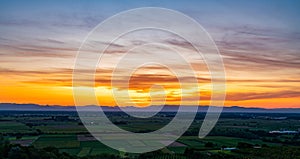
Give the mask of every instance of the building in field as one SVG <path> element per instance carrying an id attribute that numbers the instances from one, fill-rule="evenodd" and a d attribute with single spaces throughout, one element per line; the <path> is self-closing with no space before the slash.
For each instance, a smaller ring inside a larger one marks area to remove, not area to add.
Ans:
<path id="1" fill-rule="evenodd" d="M 297 134 L 300 132 L 298 131 L 287 131 L 289 130 L 285 131 L 287 130 L 283 131 L 279 131 L 275 130 L 277 131 L 269 131 L 270 134 Z"/>

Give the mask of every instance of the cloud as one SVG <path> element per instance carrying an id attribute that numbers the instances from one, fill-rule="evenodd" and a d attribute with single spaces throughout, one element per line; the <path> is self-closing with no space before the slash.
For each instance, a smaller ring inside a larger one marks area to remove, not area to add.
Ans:
<path id="1" fill-rule="evenodd" d="M 292 83 L 296 82 L 296 83 L 300 82 L 300 79 L 227 79 L 226 81 L 229 83 L 281 83 L 279 82 L 284 83 Z"/>
<path id="2" fill-rule="evenodd" d="M 296 44 L 300 42 L 300 34 L 291 36 L 290 33 L 286 33 L 279 30 L 274 31 L 266 29 L 259 29 L 255 30 L 248 27 L 237 31 L 233 28 L 225 34 L 223 38 L 216 42 L 224 59 L 225 67 L 227 72 L 229 72 L 228 75 L 234 76 L 237 74 L 242 73 L 247 76 L 247 78 L 264 78 L 269 77 L 276 74 L 275 79 L 279 80 L 289 78 L 300 78 L 299 73 L 300 73 L 298 68 L 300 64 L 300 55 L 298 51 L 300 48 Z"/>
<path id="3" fill-rule="evenodd" d="M 54 86 L 72 86 L 72 77 L 73 69 L 64 68 L 60 68 L 44 70 L 44 69 L 40 70 L 34 69 L 35 70 L 17 69 L 19 70 L 14 69 L 0 68 L 0 76 L 12 76 L 16 80 L 22 83 L 29 84 L 43 85 Z M 130 79 L 129 86 L 131 90 L 140 90 L 147 91 L 155 84 L 161 85 L 165 87 L 165 89 L 171 89 L 180 88 L 179 81 L 175 76 L 167 74 L 134 74 L 130 77 L 127 75 L 116 75 L 114 79 L 114 86 L 120 90 L 127 89 L 126 83 L 127 83 L 126 79 Z M 97 69 L 96 77 L 95 82 L 97 87 L 102 86 L 110 87 L 112 80 L 112 69 Z M 196 77 L 180 76 L 181 81 L 186 86 L 193 85 L 191 84 L 194 80 L 198 80 L 201 84 L 205 84 L 206 82 L 210 82 L 210 79 Z M 84 85 L 92 79 L 86 79 L 86 76 L 83 76 L 77 80 Z M 88 74 L 93 73 L 89 70 L 77 70 L 76 73 Z M 149 66 L 147 69 L 160 69 L 160 67 Z"/>
<path id="4" fill-rule="evenodd" d="M 253 92 L 241 93 L 228 93 L 226 97 L 226 100 L 235 101 L 252 100 L 263 99 L 267 99 L 274 98 L 275 101 L 277 97 L 278 98 L 287 98 L 296 97 L 300 97 L 300 92 L 298 91 L 294 91 L 289 90 L 285 91 L 272 92 L 258 93 Z"/>

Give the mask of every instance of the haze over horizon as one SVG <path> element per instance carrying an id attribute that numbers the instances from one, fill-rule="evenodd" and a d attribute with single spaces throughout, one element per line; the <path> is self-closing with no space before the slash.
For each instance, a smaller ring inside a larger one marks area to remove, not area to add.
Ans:
<path id="1" fill-rule="evenodd" d="M 60 105 L 65 106 L 74 105 L 72 90 L 72 74 L 75 57 L 82 41 L 86 36 L 97 24 L 119 12 L 139 7 L 163 7 L 177 10 L 193 18 L 204 27 L 216 43 L 223 58 L 227 77 L 227 94 L 225 106 L 234 106 L 269 108 L 300 108 L 300 52 L 300 18 L 299 1 L 275 1 L 271 0 L 242 2 L 238 1 L 192 1 L 188 3 L 180 1 L 128 1 L 122 4 L 108 1 L 46 1 L 32 1 L 28 2 L 3 0 L 0 5 L 0 103 L 31 103 L 43 105 Z M 154 32 L 150 30 L 142 33 L 137 32 L 131 36 L 122 38 L 117 41 L 117 45 L 112 46 L 107 50 L 102 62 L 98 67 L 96 78 L 97 84 L 95 90 L 99 99 L 103 99 L 101 105 L 114 106 L 116 104 L 111 93 L 111 89 L 125 90 L 111 87 L 110 82 L 113 66 L 118 58 L 123 54 L 126 47 L 139 45 L 154 39 L 163 44 L 173 46 L 183 47 L 183 53 L 190 61 L 197 74 L 200 90 L 187 87 L 189 94 L 181 94 L 177 79 L 166 68 L 156 65 L 147 65 L 137 70 L 131 79 L 129 92 L 133 102 L 143 106 L 152 102 L 148 92 L 153 84 L 159 84 L 164 86 L 166 95 L 166 105 L 179 105 L 181 96 L 187 96 L 191 101 L 199 100 L 201 105 L 208 105 L 210 100 L 211 86 L 210 75 L 203 60 L 190 53 L 189 46 L 180 39 L 168 34 Z M 142 58 L 153 50 L 147 50 L 135 53 Z M 177 69 L 182 69 L 181 65 L 177 63 L 170 63 Z M 96 42 L 100 45 L 107 44 L 104 38 Z M 128 72 L 124 72 L 123 76 L 118 77 L 118 80 L 123 81 Z M 157 53 L 167 59 L 164 55 L 164 49 Z M 120 106 L 133 105 L 124 101 Z M 158 96 L 163 92 L 157 91 Z"/>
<path id="2" fill-rule="evenodd" d="M 82 111 L 99 111 L 99 105 L 91 105 L 76 106 L 46 105 L 42 105 L 26 103 L 21 104 L 11 103 L 0 103 L 0 111 L 77 111 L 78 107 Z M 222 113 L 276 113 L 281 114 L 285 113 L 300 114 L 300 108 L 264 108 L 254 107 L 232 106 L 227 106 L 222 108 Z M 127 106 L 122 106 L 122 108 L 115 106 L 105 106 L 101 105 L 102 110 L 106 112 L 157 112 L 157 105 L 149 106 L 145 107 Z M 166 105 L 162 107 L 159 105 L 160 112 L 177 112 L 179 105 Z M 207 113 L 209 106 L 205 105 L 199 105 L 197 112 Z M 189 108 L 184 110 L 187 112 L 195 112 L 195 109 L 190 107 L 197 107 L 190 105 L 183 105 Z M 210 107 L 216 107 L 215 105 Z"/>

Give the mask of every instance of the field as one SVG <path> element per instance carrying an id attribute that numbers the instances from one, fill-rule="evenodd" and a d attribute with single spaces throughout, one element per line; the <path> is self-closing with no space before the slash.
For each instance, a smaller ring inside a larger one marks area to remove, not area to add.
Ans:
<path id="1" fill-rule="evenodd" d="M 33 129 L 28 127 L 24 124 L 19 122 L 11 121 L 1 121 L 0 124 L 1 131 L 7 133 L 28 133 L 35 132 L 35 129 Z"/>
<path id="2" fill-rule="evenodd" d="M 239 147 L 244 146 L 251 148 L 249 151 L 255 153 L 267 149 L 264 147 L 279 148 L 283 145 L 298 148 L 300 147 L 300 140 L 298 134 L 269 134 L 269 131 L 276 130 L 290 130 L 297 131 L 300 127 L 299 121 L 300 119 L 297 114 L 245 114 L 223 114 L 214 128 L 209 135 L 202 139 L 198 138 L 198 132 L 203 120 L 203 114 L 199 114 L 187 132 L 175 142 L 153 154 L 143 154 L 140 156 L 149 155 L 153 158 L 168 158 L 167 156 L 177 159 L 189 158 L 186 154 L 212 154 L 235 155 L 239 155 L 239 151 L 229 151 L 220 149 L 232 148 L 235 149 Z M 82 157 L 109 154 L 135 158 L 140 155 L 123 153 L 108 147 L 91 136 L 74 113 L 63 112 L 48 112 L 44 115 L 32 113 L 25 116 L 21 113 L 9 116 L 0 114 L 1 118 L 0 123 L 0 129 L 3 136 L 12 144 L 17 144 L 25 146 L 33 146 L 38 149 L 53 147 L 57 148 L 61 153 L 64 152 L 74 156 Z M 149 132 L 160 128 L 171 120 L 174 114 L 159 114 L 150 120 L 135 120 L 119 114 L 109 114 L 111 120 L 120 127 L 126 130 L 136 132 Z M 284 120 L 273 120 L 268 117 L 273 116 L 283 116 L 281 115 L 289 116 Z M 138 143 L 133 143 L 129 139 L 125 144 L 138 145 Z M 260 148 L 254 151 L 253 147 Z"/>
<path id="3" fill-rule="evenodd" d="M 76 135 L 42 135 L 33 143 L 33 147 L 34 146 L 38 148 L 53 147 L 54 147 L 66 149 L 67 148 L 78 148 L 80 147 L 80 143 L 81 142 L 77 141 Z"/>
<path id="4" fill-rule="evenodd" d="M 74 135 L 65 135 L 61 134 L 59 135 L 41 135 L 38 140 L 36 140 L 32 145 L 38 148 L 53 147 L 59 148 L 61 152 L 65 152 L 69 153 L 73 155 L 83 156 L 90 155 L 94 155 L 106 153 L 109 154 L 114 154 L 119 153 L 119 152 L 106 146 L 100 142 L 96 140 L 90 141 L 79 141 L 77 135 L 73 134 Z"/>

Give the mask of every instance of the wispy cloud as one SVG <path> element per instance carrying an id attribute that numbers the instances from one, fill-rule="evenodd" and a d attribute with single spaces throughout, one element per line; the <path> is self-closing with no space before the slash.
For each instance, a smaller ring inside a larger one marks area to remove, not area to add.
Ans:
<path id="1" fill-rule="evenodd" d="M 276 100 L 276 98 L 287 98 L 296 97 L 300 97 L 300 92 L 298 91 L 293 91 L 288 90 L 288 91 L 271 92 L 259 93 L 247 92 L 249 93 L 229 93 L 227 97 L 227 100 L 236 101 L 250 100 L 267 99 L 272 98 Z"/>

